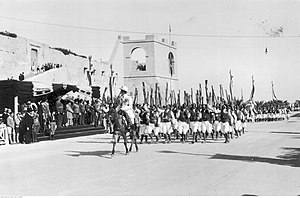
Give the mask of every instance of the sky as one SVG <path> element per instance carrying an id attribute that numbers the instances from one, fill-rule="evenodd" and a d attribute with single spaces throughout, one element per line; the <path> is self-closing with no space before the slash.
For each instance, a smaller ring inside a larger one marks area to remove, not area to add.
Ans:
<path id="1" fill-rule="evenodd" d="M 0 0 L 0 31 L 6 31 L 13 32 L 21 36 L 45 43 L 53 47 L 61 47 L 69 49 L 79 54 L 90 55 L 97 60 L 108 60 L 118 35 L 127 36 L 138 39 L 144 38 L 145 34 L 155 34 L 160 38 L 169 38 L 169 24 L 171 28 L 171 39 L 177 42 L 177 61 L 180 89 L 188 91 L 192 88 L 196 89 L 200 82 L 203 86 L 205 80 L 215 87 L 217 94 L 221 83 L 228 90 L 230 69 L 233 76 L 233 94 L 239 99 L 242 92 L 244 99 L 249 99 L 252 86 L 252 75 L 255 83 L 254 100 L 272 100 L 272 88 L 271 84 L 273 80 L 275 93 L 278 99 L 293 102 L 300 97 L 300 1 L 292 0 L 25 0 Z M 61 24 L 59 26 L 49 24 Z M 34 23 L 28 21 L 40 22 Z"/>

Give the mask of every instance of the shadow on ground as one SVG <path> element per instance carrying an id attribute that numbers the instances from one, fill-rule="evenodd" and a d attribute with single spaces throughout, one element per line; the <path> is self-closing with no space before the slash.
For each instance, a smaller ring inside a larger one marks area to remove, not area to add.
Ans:
<path id="1" fill-rule="evenodd" d="M 244 194 L 241 196 L 257 196 L 259 195 L 249 194 Z"/>
<path id="2" fill-rule="evenodd" d="M 111 150 L 107 151 L 109 150 L 103 150 L 99 151 L 65 151 L 69 154 L 66 154 L 66 155 L 74 157 L 87 156 L 95 156 L 104 158 L 109 159 L 111 159 Z M 116 154 L 122 154 L 124 153 L 120 152 L 116 151 Z"/>
<path id="3" fill-rule="evenodd" d="M 113 144 L 111 142 L 107 141 L 75 141 L 78 143 L 93 143 L 104 144 L 102 143 L 107 144 Z"/>
<path id="4" fill-rule="evenodd" d="M 288 153 L 286 153 L 282 155 L 276 156 L 276 158 L 272 158 L 255 156 L 247 156 L 233 155 L 221 154 L 217 154 L 211 157 L 210 159 L 215 159 L 232 160 L 248 162 L 258 162 L 272 164 L 286 166 L 296 167 L 300 167 L 300 148 L 282 148 Z"/>
<path id="5" fill-rule="evenodd" d="M 276 133 L 285 134 L 290 134 L 295 135 L 296 134 L 300 134 L 300 132 L 292 131 L 273 131 L 270 133 L 278 134 Z"/>
<path id="6" fill-rule="evenodd" d="M 198 156 L 202 156 L 211 157 L 212 155 L 203 154 L 195 153 L 180 152 L 167 150 L 162 150 L 164 151 L 157 151 L 158 153 L 169 154 L 180 154 L 187 155 Z"/>

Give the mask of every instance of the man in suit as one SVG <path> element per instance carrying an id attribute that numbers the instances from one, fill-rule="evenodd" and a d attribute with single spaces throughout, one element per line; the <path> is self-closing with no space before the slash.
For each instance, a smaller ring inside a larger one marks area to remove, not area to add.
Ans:
<path id="1" fill-rule="evenodd" d="M 31 113 L 31 110 L 29 109 L 24 109 L 25 114 L 20 123 L 20 143 L 23 143 L 28 144 L 32 142 L 32 135 L 33 119 L 31 115 L 28 113 Z M 23 138 L 24 136 L 24 140 Z"/>

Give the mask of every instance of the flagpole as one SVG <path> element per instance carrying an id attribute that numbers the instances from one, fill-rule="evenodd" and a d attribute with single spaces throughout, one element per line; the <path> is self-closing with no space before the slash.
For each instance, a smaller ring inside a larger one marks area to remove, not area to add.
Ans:
<path id="1" fill-rule="evenodd" d="M 169 54 L 171 51 L 171 26 L 169 23 Z M 171 85 L 172 81 L 172 78 L 171 80 L 172 76 L 172 68 L 170 68 L 170 72 L 171 76 L 170 81 L 170 94 L 172 91 L 172 83 Z M 171 63 L 172 64 L 174 63 L 170 62 L 171 61 L 173 60 L 169 60 L 169 64 L 170 64 L 169 67 L 172 67 Z"/>
<path id="2" fill-rule="evenodd" d="M 272 97 L 271 97 L 273 102 L 274 98 L 273 100 L 273 82 L 272 80 L 271 82 L 272 90 L 271 88 L 272 94 L 271 93 L 272 96 Z"/>

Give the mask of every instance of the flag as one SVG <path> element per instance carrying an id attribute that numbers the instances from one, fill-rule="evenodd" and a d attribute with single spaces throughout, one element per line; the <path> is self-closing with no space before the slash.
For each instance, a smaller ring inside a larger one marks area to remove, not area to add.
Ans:
<path id="1" fill-rule="evenodd" d="M 255 88 L 254 83 L 254 79 L 252 75 L 252 88 L 250 96 L 250 99 L 248 99 L 252 101 L 254 96 Z"/>
<path id="2" fill-rule="evenodd" d="M 220 83 L 220 97 L 221 101 L 225 100 L 224 97 L 224 93 L 222 85 Z"/>
<path id="3" fill-rule="evenodd" d="M 231 69 L 229 72 L 230 76 L 229 88 L 230 94 L 230 99 L 233 100 L 233 95 L 232 91 L 233 83 L 233 77 L 231 73 Z"/>
<path id="4" fill-rule="evenodd" d="M 168 84 L 166 81 L 166 86 L 165 99 L 165 105 L 169 104 L 168 103 L 168 95 L 169 97 L 168 92 Z"/>
<path id="5" fill-rule="evenodd" d="M 213 85 L 211 86 L 212 90 L 212 105 L 215 106 L 217 102 L 216 95 L 215 94 Z"/>
<path id="6" fill-rule="evenodd" d="M 275 94 L 273 81 L 271 82 L 272 86 L 272 100 L 274 97 L 277 101 L 278 100 Z"/>
<path id="7" fill-rule="evenodd" d="M 209 103 L 209 99 L 208 90 L 208 86 L 207 88 L 208 84 L 208 80 L 205 80 L 205 86 L 206 100 L 207 104 Z"/>

